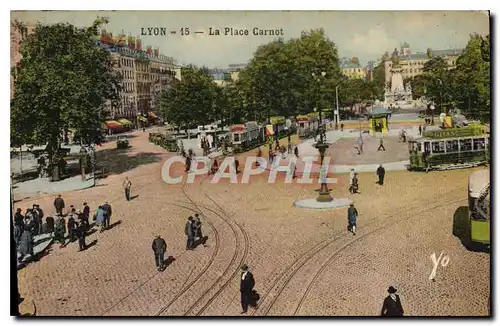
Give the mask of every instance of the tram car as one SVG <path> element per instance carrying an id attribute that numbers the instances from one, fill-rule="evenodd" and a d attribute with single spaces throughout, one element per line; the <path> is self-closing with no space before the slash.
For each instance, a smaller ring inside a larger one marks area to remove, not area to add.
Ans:
<path id="1" fill-rule="evenodd" d="M 268 134 L 273 135 L 275 140 L 286 136 L 287 135 L 286 124 L 286 120 L 284 116 L 274 116 L 269 118 L 269 124 L 265 127 L 269 130 Z M 269 131 L 272 130 L 272 133 Z"/>
<path id="2" fill-rule="evenodd" d="M 317 134 L 319 127 L 319 121 L 318 114 L 314 113 L 310 113 L 306 115 L 301 115 L 297 116 L 297 133 L 300 138 L 309 138 L 313 137 Z"/>
<path id="3" fill-rule="evenodd" d="M 467 236 L 470 237 L 471 242 L 486 245 L 490 245 L 490 222 L 491 218 L 490 177 L 490 172 L 488 168 L 483 170 L 475 171 L 469 175 L 468 190 L 468 204 L 469 220 L 467 232 Z"/>
<path id="4" fill-rule="evenodd" d="M 485 133 L 484 126 L 478 124 L 460 128 L 453 128 L 442 130 L 426 131 L 422 137 L 408 141 L 409 146 L 410 164 L 409 169 L 414 171 L 423 170 L 427 171 L 432 170 L 444 170 L 473 167 L 489 163 L 490 157 L 490 151 L 489 134 Z"/>
<path id="5" fill-rule="evenodd" d="M 234 153 L 240 153 L 261 145 L 265 142 L 265 128 L 254 121 L 251 121 L 244 124 L 239 124 L 231 126 L 230 131 L 230 137 L 232 144 L 232 148 Z"/>

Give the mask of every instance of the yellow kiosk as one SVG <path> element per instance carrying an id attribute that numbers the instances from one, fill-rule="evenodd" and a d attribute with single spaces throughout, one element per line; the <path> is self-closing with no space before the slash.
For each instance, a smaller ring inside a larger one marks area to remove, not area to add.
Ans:
<path id="1" fill-rule="evenodd" d="M 387 134 L 389 129 L 388 126 L 388 118 L 391 112 L 385 108 L 374 108 L 370 111 L 366 115 L 369 120 L 369 131 L 372 136 L 375 132 L 380 132 L 383 134 Z"/>

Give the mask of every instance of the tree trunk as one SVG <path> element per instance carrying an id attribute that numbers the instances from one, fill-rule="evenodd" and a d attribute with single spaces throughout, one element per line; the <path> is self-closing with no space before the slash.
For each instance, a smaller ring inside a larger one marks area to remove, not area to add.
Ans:
<path id="1" fill-rule="evenodd" d="M 59 146 L 60 141 L 58 133 L 54 136 L 53 136 L 50 142 L 49 147 L 49 166 L 51 166 L 52 171 L 51 180 L 52 182 L 61 180 L 60 179 L 59 158 L 59 150 L 60 144 Z"/>

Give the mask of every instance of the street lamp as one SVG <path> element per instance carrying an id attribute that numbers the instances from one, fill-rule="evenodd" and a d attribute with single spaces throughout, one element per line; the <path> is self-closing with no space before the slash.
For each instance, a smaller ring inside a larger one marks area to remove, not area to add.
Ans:
<path id="1" fill-rule="evenodd" d="M 81 145 L 80 154 L 81 158 L 80 159 L 81 171 L 82 181 L 86 181 L 85 169 L 87 162 L 87 151 L 83 145 L 83 144 Z"/>
<path id="2" fill-rule="evenodd" d="M 338 129 L 338 125 L 340 122 L 339 111 L 338 94 L 338 89 L 340 86 L 341 85 L 337 85 L 336 88 L 336 116 L 335 129 Z"/>
<path id="3" fill-rule="evenodd" d="M 326 150 L 329 146 L 324 140 L 323 135 L 323 125 L 321 107 L 319 102 L 317 106 L 319 111 L 319 115 L 320 125 L 319 130 L 320 134 L 320 138 L 319 142 L 314 147 L 319 150 L 321 160 L 320 171 L 322 172 L 321 181 L 321 186 L 319 190 L 319 194 L 316 200 L 319 202 L 329 202 L 333 200 L 330 194 L 330 190 L 327 185 L 326 180 L 328 171 L 328 167 L 324 172 L 323 166 L 324 158 Z M 320 89 L 319 84 L 320 80 L 319 75 L 316 80 L 318 83 L 318 93 L 320 93 Z M 322 71 L 321 74 L 322 78 L 326 76 L 326 72 Z M 317 74 L 312 73 L 313 78 L 315 78 Z M 318 94 L 320 98 L 321 94 Z"/>
<path id="4" fill-rule="evenodd" d="M 442 80 L 438 78 L 437 79 L 437 80 L 439 83 L 441 87 L 440 88 L 440 111 L 443 112 L 442 99 Z M 434 125 L 434 109 L 432 112 L 432 125 Z"/>

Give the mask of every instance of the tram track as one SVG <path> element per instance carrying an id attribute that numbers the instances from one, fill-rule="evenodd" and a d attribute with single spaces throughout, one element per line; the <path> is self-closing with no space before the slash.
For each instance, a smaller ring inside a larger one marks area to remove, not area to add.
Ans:
<path id="1" fill-rule="evenodd" d="M 250 315 L 253 316 L 261 312 L 263 316 L 267 316 L 289 283 L 302 267 L 320 253 L 327 249 L 330 245 L 335 244 L 352 236 L 343 232 L 339 232 L 332 237 L 324 240 L 319 243 L 299 257 L 274 280 L 271 284 L 270 290 L 266 292 L 255 309 Z M 362 228 L 358 228 L 358 232 L 370 226 L 375 225 L 374 229 L 362 235 L 358 236 L 335 250 L 333 255 L 338 255 L 344 249 L 353 243 L 379 230 L 384 229 L 412 218 L 412 217 L 404 219 L 392 218 L 401 216 L 403 214 L 399 213 L 398 214 L 390 215 L 391 219 L 382 221 L 373 221 Z M 443 204 L 443 203 L 432 208 L 416 212 L 416 214 L 421 214 L 446 205 L 457 200 L 452 200 Z M 405 211 L 406 214 L 416 211 L 419 207 L 412 208 Z M 301 298 L 299 309 L 295 309 L 294 315 L 298 312 L 305 299 Z M 266 300 L 272 293 L 276 293 L 271 298 L 268 305 Z M 310 292 L 311 285 L 310 283 L 306 289 L 306 295 Z M 443 197 L 454 192 L 454 190 L 443 194 Z M 327 264 L 325 264 L 319 269 L 322 271 Z M 315 273 L 315 279 L 317 279 L 316 275 Z"/>
<path id="2" fill-rule="evenodd" d="M 228 213 L 214 200 L 209 196 L 205 194 L 205 195 L 226 217 L 227 224 L 230 225 L 236 240 L 236 244 L 235 253 L 227 267 L 211 288 L 207 289 L 189 309 L 184 314 L 184 316 L 189 316 L 204 298 L 209 295 L 209 294 L 229 271 L 231 266 L 233 266 L 240 252 L 241 241 L 238 241 L 237 231 L 236 226 L 243 236 L 243 253 L 233 272 L 226 281 L 222 283 L 218 289 L 198 311 L 193 315 L 197 316 L 201 316 L 212 304 L 219 295 L 229 286 L 231 282 L 238 273 L 241 266 L 248 256 L 249 244 L 248 235 L 242 226 L 238 223 L 232 220 L 233 225 L 227 221 L 231 220 Z M 209 208 L 205 206 L 205 210 Z"/>

